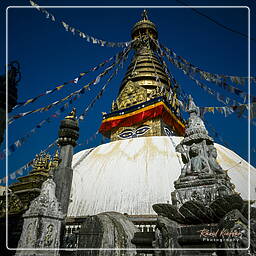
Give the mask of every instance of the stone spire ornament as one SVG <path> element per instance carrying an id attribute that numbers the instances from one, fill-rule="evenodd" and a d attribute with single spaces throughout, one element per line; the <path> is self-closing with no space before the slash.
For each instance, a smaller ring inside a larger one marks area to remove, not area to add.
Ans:
<path id="1" fill-rule="evenodd" d="M 217 162 L 216 160 L 217 154 L 216 148 L 214 147 L 214 143 L 213 139 L 209 136 L 204 124 L 200 116 L 199 109 L 195 104 L 190 94 L 189 96 L 188 110 L 189 116 L 188 120 L 184 138 L 176 148 L 177 152 L 181 153 L 182 159 L 184 165 L 182 169 L 180 178 L 184 178 L 189 176 L 193 176 L 200 175 L 198 176 L 208 175 L 221 174 L 225 175 L 225 172 Z"/>
<path id="2" fill-rule="evenodd" d="M 175 201 L 182 204 L 196 196 L 201 199 L 206 204 L 208 204 L 218 196 L 218 192 L 220 187 L 220 183 L 226 194 L 234 194 L 233 185 L 228 181 L 230 180 L 226 173 L 217 162 L 217 153 L 213 140 L 208 134 L 203 121 L 200 116 L 199 109 L 195 104 L 190 94 L 189 96 L 188 109 L 189 117 L 185 131 L 184 139 L 177 146 L 175 150 L 181 154 L 184 165 L 181 170 L 181 174 L 179 178 L 175 183 L 175 189 L 181 189 L 175 196 Z M 188 189 L 189 185 L 191 189 Z"/>
<path id="3" fill-rule="evenodd" d="M 55 190 L 56 186 L 51 176 L 42 184 L 41 192 L 38 197 L 33 200 L 30 205 L 29 209 L 23 215 L 24 221 L 22 233 L 18 244 L 18 248 L 16 252 L 16 256 L 23 256 L 46 255 L 55 256 L 59 255 L 58 250 L 51 250 L 43 251 L 37 249 L 48 249 L 58 248 L 60 245 L 60 236 L 62 223 L 64 219 L 64 215 L 62 212 L 60 204 L 57 199 L 55 195 Z M 31 249 L 29 250 L 23 250 L 25 249 Z M 36 248 L 37 250 L 32 250 Z"/>

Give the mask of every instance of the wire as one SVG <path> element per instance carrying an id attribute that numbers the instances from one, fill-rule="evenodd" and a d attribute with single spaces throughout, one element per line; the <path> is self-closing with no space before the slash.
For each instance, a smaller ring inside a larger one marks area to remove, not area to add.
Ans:
<path id="1" fill-rule="evenodd" d="M 227 171 L 237 166 L 243 162 L 241 161 L 239 162 L 235 165 L 225 170 L 226 171 Z"/>
<path id="2" fill-rule="evenodd" d="M 226 26 L 216 20 L 201 12 L 194 8 L 191 8 L 191 10 L 192 10 L 198 14 L 206 18 L 214 23 L 219 26 L 229 31 L 237 34 L 246 38 L 248 38 L 248 36 L 247 35 L 243 33 Z M 190 5 L 180 0 L 175 0 L 178 2 L 186 6 L 190 6 Z M 256 41 L 256 39 L 252 37 L 250 37 L 250 40 L 254 41 L 255 43 Z"/>

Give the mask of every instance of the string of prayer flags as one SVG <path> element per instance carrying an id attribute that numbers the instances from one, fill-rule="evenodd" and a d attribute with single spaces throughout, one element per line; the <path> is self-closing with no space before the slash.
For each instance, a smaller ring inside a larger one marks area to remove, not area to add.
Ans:
<path id="1" fill-rule="evenodd" d="M 250 119 L 254 119 L 256 116 L 256 103 L 251 103 L 250 106 L 247 104 L 235 105 L 231 106 L 213 107 L 200 107 L 200 113 L 202 117 L 206 112 L 210 112 L 214 113 L 215 110 L 225 115 L 225 117 L 233 113 L 236 113 L 237 117 L 243 117 L 248 118 L 242 114 L 247 110 L 250 109 L 249 113 L 250 117 Z"/>
<path id="2" fill-rule="evenodd" d="M 86 108 L 82 114 L 80 115 L 78 119 L 83 121 L 88 111 L 93 107 L 97 100 L 101 98 L 107 86 L 111 80 L 115 77 L 118 72 L 119 68 L 119 65 L 116 69 L 108 79 L 105 84 L 102 88 L 97 95 Z M 127 48 L 123 55 L 123 58 L 118 60 L 118 65 L 122 61 L 120 60 L 125 59 L 125 56 L 127 56 L 131 48 L 130 46 L 129 48 Z"/>
<path id="3" fill-rule="evenodd" d="M 86 41 L 90 43 L 97 44 L 104 47 L 104 46 L 111 47 L 127 47 L 129 43 L 133 42 L 132 41 L 126 42 L 107 42 L 107 41 L 95 38 L 71 26 L 65 22 L 63 21 L 61 21 L 61 23 L 64 28 L 67 32 L 71 32 L 73 35 L 77 35 L 81 38 L 86 40 Z"/>
<path id="4" fill-rule="evenodd" d="M 98 131 L 91 136 L 84 141 L 86 142 L 80 143 L 76 146 L 82 146 L 90 144 L 88 143 L 90 142 L 94 140 L 95 140 L 99 133 L 99 131 Z"/>
<path id="5" fill-rule="evenodd" d="M 45 119 L 36 124 L 28 133 L 17 140 L 8 147 L 8 155 L 10 155 L 23 145 L 36 131 L 46 124 L 50 123 L 52 120 L 52 118 L 56 118 L 60 116 L 68 107 L 69 109 L 69 102 L 63 105 L 63 106 L 48 117 Z M 3 160 L 6 156 L 6 150 L 2 150 L 4 151 L 0 152 L 0 160 Z"/>
<path id="6" fill-rule="evenodd" d="M 32 113 L 41 112 L 47 111 L 53 107 L 71 98 L 70 102 L 68 103 L 72 104 L 72 101 L 74 101 L 77 99 L 78 95 L 84 94 L 85 92 L 89 87 L 89 86 L 98 84 L 100 80 L 100 78 L 106 75 L 110 70 L 114 68 L 114 67 L 123 57 L 126 52 L 127 48 L 128 50 L 127 54 L 130 51 L 131 47 L 129 46 L 119 53 L 118 52 L 117 57 L 114 63 L 109 66 L 92 81 L 84 86 L 80 89 L 61 99 L 52 103 L 45 107 L 41 107 L 41 108 L 26 112 L 20 113 L 11 117 L 8 122 L 8 124 L 10 124 L 14 122 L 16 120 L 22 117 L 32 114 Z"/>
<path id="7" fill-rule="evenodd" d="M 222 95 L 214 90 L 213 90 L 201 82 L 196 79 L 190 74 L 188 74 L 189 78 L 194 81 L 197 85 L 209 94 L 216 97 L 217 100 L 222 103 L 226 105 L 230 104 L 231 103 L 233 105 L 239 105 L 240 103 L 235 100 L 228 97 L 226 97 Z"/>
<path id="8" fill-rule="evenodd" d="M 43 125 L 50 122 L 51 121 L 51 117 L 58 117 L 67 107 L 68 109 L 69 104 L 72 104 L 74 100 L 75 100 L 81 95 L 77 95 L 77 97 L 75 97 L 68 102 L 63 105 L 65 106 L 63 106 L 48 118 L 43 120 L 38 124 L 27 134 L 13 143 L 13 144 L 9 146 L 8 155 L 9 155 L 15 151 L 16 151 L 17 148 L 21 147 L 36 130 L 36 128 L 41 128 L 42 126 Z M 107 85 L 117 73 L 118 69 L 114 72 L 114 74 L 108 80 L 107 82 L 96 97 L 95 98 L 89 105 L 84 112 L 84 114 L 80 116 L 80 120 L 83 120 L 82 116 L 83 116 L 83 118 L 90 108 L 92 108 L 96 101 L 102 96 L 105 89 Z M 1 160 L 5 158 L 6 154 L 5 155 L 5 151 L 1 152 L 0 153 L 0 158 Z M 128 54 L 130 50 L 130 48 L 128 48 L 124 56 Z M 118 64 L 123 59 L 119 59 Z"/>
<path id="9" fill-rule="evenodd" d="M 97 44 L 103 47 L 105 46 L 110 47 L 127 47 L 131 41 L 129 42 L 109 42 L 104 40 L 98 39 L 87 34 L 71 26 L 65 22 L 64 21 L 60 21 L 61 25 L 65 28 L 66 31 L 70 32 L 74 35 L 78 35 L 80 38 L 85 39 L 86 39 L 86 41 L 90 43 Z M 56 19 L 54 15 L 48 12 L 48 11 L 41 7 L 36 3 L 31 0 L 29 0 L 30 4 L 36 8 L 39 11 L 44 14 L 47 19 L 49 19 L 49 17 L 52 21 L 56 22 Z"/>
<path id="10" fill-rule="evenodd" d="M 37 4 L 31 0 L 29 0 L 29 1 L 31 5 L 32 6 L 34 7 L 39 11 L 45 14 L 45 15 L 47 19 L 51 18 L 49 19 L 54 22 L 55 21 L 56 21 L 55 17 L 53 16 L 55 15 L 53 15 L 43 8 L 41 7 Z"/>
<path id="11" fill-rule="evenodd" d="M 176 60 L 173 64 L 180 65 L 184 64 L 188 67 L 186 67 L 186 71 L 192 73 L 199 73 L 202 78 L 210 82 L 213 82 L 217 84 L 226 84 L 226 82 L 228 79 L 233 83 L 241 85 L 245 85 L 245 84 L 248 79 L 248 77 L 244 77 L 225 75 L 213 74 L 205 71 L 195 66 L 182 57 L 178 55 L 172 50 L 162 45 L 161 46 L 165 51 L 169 53 L 170 57 L 175 58 Z M 256 83 L 256 77 L 250 77 L 250 82 Z M 179 64 L 176 62 L 178 58 L 182 63 L 179 63 Z"/>
<path id="12" fill-rule="evenodd" d="M 87 113 L 94 105 L 98 99 L 100 99 L 104 92 L 106 88 L 106 87 L 115 75 L 117 74 L 118 68 L 116 70 L 110 77 L 97 95 L 91 102 L 84 111 L 83 114 L 80 115 L 78 119 L 80 120 L 84 120 L 85 117 Z"/>
<path id="13" fill-rule="evenodd" d="M 24 106 L 26 105 L 34 102 L 41 97 L 47 95 L 54 93 L 55 91 L 59 91 L 65 86 L 72 83 L 77 84 L 82 77 L 91 72 L 93 72 L 97 70 L 101 67 L 102 67 L 107 63 L 113 60 L 115 56 L 113 56 L 102 62 L 96 66 L 86 71 L 78 73 L 80 75 L 71 80 L 63 83 L 64 84 L 59 85 L 53 89 L 51 90 L 47 90 L 43 93 L 35 97 L 24 101 L 17 104 L 13 109 L 15 109 L 19 107 Z"/>
<path id="14" fill-rule="evenodd" d="M 244 101 L 245 102 L 249 99 L 249 95 L 245 92 L 237 88 L 227 84 L 224 80 L 219 79 L 215 79 L 210 73 L 203 71 L 198 70 L 199 73 L 202 79 L 203 78 L 209 82 L 215 82 L 217 85 L 233 94 L 234 94 L 242 98 Z M 188 75 L 190 77 L 189 75 L 195 73 L 191 66 L 184 64 L 173 58 L 169 55 L 167 54 L 166 56 L 169 61 L 177 67 L 177 68 L 182 70 L 184 74 Z M 256 101 L 256 97 L 252 96 L 253 101 Z"/>
<path id="15" fill-rule="evenodd" d="M 13 180 L 19 175 L 23 175 L 24 171 L 26 170 L 33 164 L 34 160 L 34 159 L 30 161 L 14 172 L 10 173 L 9 174 L 8 176 Z M 57 141 L 52 142 L 54 143 L 49 144 L 47 148 L 45 150 L 41 151 L 41 153 L 45 153 L 51 149 L 52 147 L 56 145 Z M 6 176 L 0 179 L 0 184 L 7 184 L 7 179 L 8 177 Z"/>
<path id="16" fill-rule="evenodd" d="M 213 127 L 204 117 L 203 120 L 207 126 L 211 131 L 212 136 L 216 139 L 219 139 L 223 145 L 224 145 L 228 148 L 230 148 L 230 147 L 229 143 L 226 142 L 220 134 L 216 131 L 215 127 Z"/>

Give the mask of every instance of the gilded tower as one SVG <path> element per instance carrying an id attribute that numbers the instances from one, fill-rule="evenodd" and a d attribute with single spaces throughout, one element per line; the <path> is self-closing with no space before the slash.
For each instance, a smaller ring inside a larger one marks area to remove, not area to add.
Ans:
<path id="1" fill-rule="evenodd" d="M 111 139 L 112 141 L 117 140 L 143 136 L 164 136 L 169 132 L 179 135 L 184 134 L 184 125 L 180 117 L 179 104 L 175 90 L 175 86 L 171 81 L 164 64 L 157 54 L 157 46 L 158 32 L 154 23 L 149 20 L 145 10 L 142 15 L 142 19 L 133 26 L 131 33 L 133 44 L 133 48 L 135 52 L 124 78 L 121 83 L 120 89 L 116 100 L 112 104 L 111 113 L 104 115 L 102 124 L 100 128 L 100 132 Z"/>

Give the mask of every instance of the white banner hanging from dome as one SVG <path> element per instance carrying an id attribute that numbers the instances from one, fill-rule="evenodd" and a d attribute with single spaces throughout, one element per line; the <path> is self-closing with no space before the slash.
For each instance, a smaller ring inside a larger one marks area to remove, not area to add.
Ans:
<path id="1" fill-rule="evenodd" d="M 63 27 L 64 27 L 66 31 L 70 32 L 74 35 L 78 35 L 80 38 L 85 39 L 86 39 L 87 42 L 100 45 L 100 46 L 105 47 L 103 46 L 110 47 L 126 47 L 133 41 L 123 42 L 109 42 L 105 40 L 99 39 L 91 36 L 71 26 L 65 22 L 61 20 L 62 21 L 58 21 L 58 23 L 61 23 Z M 53 14 L 48 12 L 47 10 L 39 6 L 38 4 L 31 0 L 29 0 L 30 4 L 34 7 L 39 11 L 44 14 L 47 19 L 49 19 L 54 22 L 57 20 Z"/>

